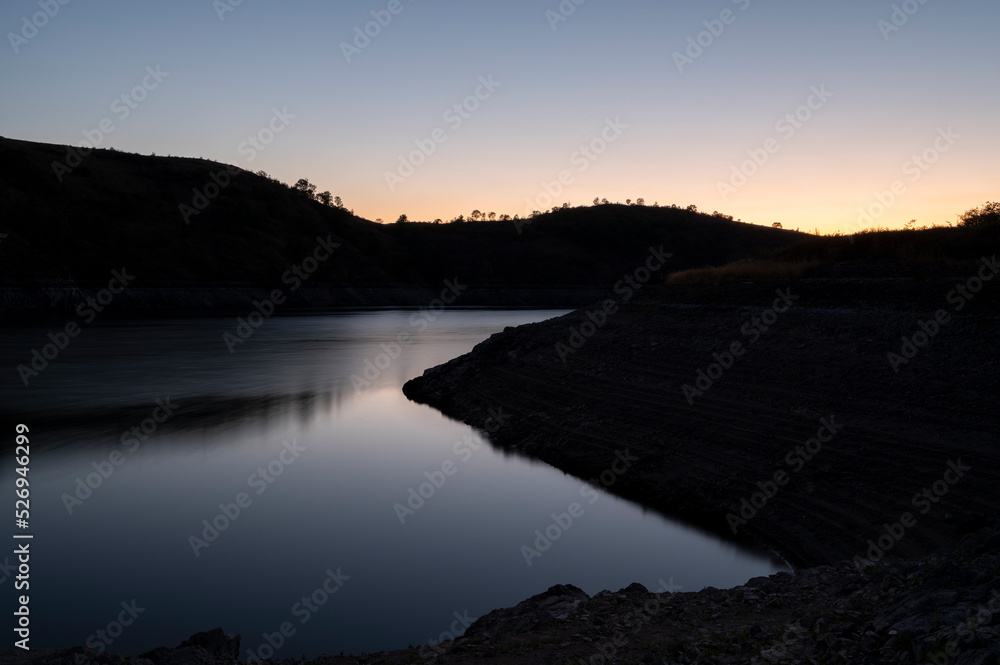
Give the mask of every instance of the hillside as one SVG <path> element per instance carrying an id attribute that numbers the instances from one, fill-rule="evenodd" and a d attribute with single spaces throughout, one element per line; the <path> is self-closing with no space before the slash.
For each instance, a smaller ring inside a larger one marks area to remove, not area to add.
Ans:
<path id="1" fill-rule="evenodd" d="M 969 217 L 998 204 L 988 204 L 981 209 L 973 209 L 965 213 L 958 226 L 938 226 L 920 229 L 868 230 L 849 236 L 807 236 L 775 250 L 768 250 L 729 263 L 676 272 L 668 278 L 671 283 L 703 284 L 766 279 L 785 281 L 802 277 L 819 278 L 863 278 L 892 277 L 926 279 L 964 274 L 974 269 L 984 255 L 990 255 L 1000 249 L 1000 224 L 988 216 L 982 223 L 968 223 Z"/>
<path id="2" fill-rule="evenodd" d="M 609 205 L 567 209 L 534 217 L 518 231 L 513 222 L 491 222 L 378 224 L 352 215 L 348 210 L 325 205 L 271 178 L 210 161 L 188 158 L 147 156 L 96 149 L 70 172 L 55 173 L 53 162 L 66 163 L 68 147 L 0 138 L 0 192 L 5 210 L 0 226 L 0 285 L 12 286 L 38 280 L 72 280 L 76 285 L 105 282 L 111 270 L 125 266 L 136 274 L 135 286 L 277 283 L 285 270 L 311 254 L 319 236 L 340 244 L 335 260 L 322 262 L 310 283 L 349 285 L 434 285 L 455 276 L 474 286 L 608 286 L 641 263 L 649 247 L 661 245 L 674 256 L 671 270 L 732 261 L 749 254 L 777 249 L 804 236 L 798 233 L 747 224 L 677 208 Z M 182 215 L 181 205 L 194 207 L 196 192 L 212 194 L 220 190 L 198 214 Z"/>

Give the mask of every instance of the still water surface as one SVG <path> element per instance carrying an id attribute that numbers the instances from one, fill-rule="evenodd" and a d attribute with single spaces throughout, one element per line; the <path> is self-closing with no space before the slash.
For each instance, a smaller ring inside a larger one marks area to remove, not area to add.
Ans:
<path id="1" fill-rule="evenodd" d="M 178 642 L 214 625 L 242 635 L 242 658 L 258 654 L 267 634 L 294 631 L 273 654 L 278 658 L 390 649 L 426 643 L 493 609 L 512 605 L 557 583 L 574 583 L 590 594 L 639 582 L 654 590 L 663 579 L 688 592 L 708 586 L 729 587 L 785 567 L 772 557 L 738 547 L 599 491 L 545 464 L 496 450 L 475 430 L 403 397 L 403 382 L 468 350 L 503 327 L 548 319 L 562 312 L 461 310 L 442 313 L 423 331 L 405 310 L 276 316 L 230 353 L 221 334 L 235 329 L 234 319 L 110 320 L 90 325 L 26 388 L 15 371 L 60 323 L 0 328 L 0 416 L 29 424 L 31 431 L 31 584 L 32 648 L 100 642 L 97 631 L 118 620 L 127 605 L 137 615 L 108 648 L 128 654 Z M 583 511 L 529 567 L 522 551 L 576 501 Z M 414 336 L 387 368 L 378 355 L 404 331 Z M 2 487 L 14 487 L 13 455 L 4 455 Z M 0 585 L 11 599 L 13 579 L 8 574 Z M 354 386 L 367 367 L 371 386 Z"/>

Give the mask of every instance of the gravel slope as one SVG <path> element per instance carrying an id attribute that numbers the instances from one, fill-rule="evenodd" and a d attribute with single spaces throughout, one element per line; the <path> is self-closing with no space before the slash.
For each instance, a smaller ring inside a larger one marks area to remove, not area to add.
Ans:
<path id="1" fill-rule="evenodd" d="M 1000 512 L 1000 450 L 998 289 L 987 287 L 956 312 L 947 294 L 964 280 L 816 280 L 783 285 L 747 285 L 717 289 L 670 289 L 622 307 L 601 325 L 596 306 L 557 319 L 498 333 L 461 358 L 429 370 L 403 387 L 407 395 L 475 426 L 483 426 L 492 408 L 508 415 L 507 425 L 490 435 L 492 440 L 588 479 L 611 467 L 618 449 L 641 458 L 609 491 L 730 536 L 753 538 L 771 545 L 796 565 L 830 564 L 866 555 L 870 545 L 909 512 L 914 525 L 891 545 L 892 554 L 922 556 L 991 522 Z M 902 352 L 902 336 L 912 337 L 941 308 L 951 315 L 929 342 L 896 371 L 886 354 Z M 702 377 L 702 394 L 685 393 L 684 385 L 698 387 L 699 370 L 719 378 Z M 766 313 L 777 301 L 782 313 Z M 727 357 L 736 342 L 739 357 Z"/>

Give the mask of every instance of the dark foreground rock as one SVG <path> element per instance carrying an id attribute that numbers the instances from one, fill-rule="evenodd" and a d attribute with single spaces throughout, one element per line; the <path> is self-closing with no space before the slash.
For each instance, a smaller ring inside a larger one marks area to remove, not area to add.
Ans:
<path id="1" fill-rule="evenodd" d="M 141 655 L 127 657 L 102 651 L 97 651 L 86 645 L 61 649 L 41 649 L 0 654 L 0 665 L 16 664 L 31 665 L 210 665 L 235 662 L 239 654 L 240 636 L 227 635 L 220 627 L 191 636 L 175 648 L 160 647 Z"/>

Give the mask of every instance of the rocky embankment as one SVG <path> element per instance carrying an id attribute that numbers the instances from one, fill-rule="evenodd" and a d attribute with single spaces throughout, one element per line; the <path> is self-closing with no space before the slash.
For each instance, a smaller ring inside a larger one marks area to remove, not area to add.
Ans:
<path id="1" fill-rule="evenodd" d="M 506 330 L 479 344 L 471 353 L 429 370 L 403 387 L 406 395 L 474 426 L 483 427 L 491 410 L 503 410 L 507 423 L 489 435 L 494 443 L 540 459 L 584 479 L 599 479 L 623 448 L 639 459 L 607 489 L 664 513 L 726 535 L 766 543 L 799 567 L 879 556 L 869 545 L 890 531 L 887 551 L 907 557 L 923 556 L 993 522 L 1000 513 L 1000 413 L 999 409 L 1000 299 L 996 286 L 964 299 L 955 288 L 966 280 L 949 280 L 801 280 L 788 286 L 764 285 L 670 289 L 607 314 L 596 305 L 553 320 Z"/>
<path id="2" fill-rule="evenodd" d="M 634 586 L 590 597 L 569 584 L 482 617 L 459 639 L 443 645 L 351 657 L 320 657 L 316 665 L 432 663 L 948 663 L 976 665 L 1000 664 L 1000 414 L 997 410 L 1000 304 L 995 285 L 975 284 L 960 276 L 950 280 L 818 279 L 775 285 L 664 289 L 619 307 L 592 306 L 560 318 L 498 333 L 470 352 L 406 384 L 406 395 L 480 428 L 497 409 L 509 416 L 491 440 L 597 483 L 622 449 L 639 459 L 607 490 L 733 538 L 768 544 L 796 565 L 796 572 L 754 579 L 735 589 L 674 593 Z M 127 659 L 78 649 L 8 655 L 3 663 L 102 663 L 140 665 L 231 662 L 239 647 L 219 631 L 198 636 L 182 646 Z"/>

